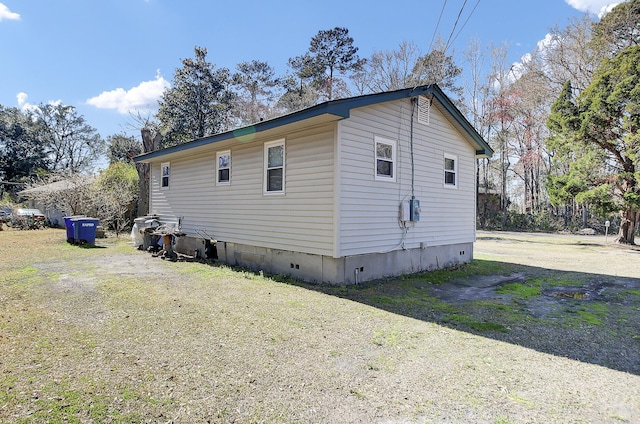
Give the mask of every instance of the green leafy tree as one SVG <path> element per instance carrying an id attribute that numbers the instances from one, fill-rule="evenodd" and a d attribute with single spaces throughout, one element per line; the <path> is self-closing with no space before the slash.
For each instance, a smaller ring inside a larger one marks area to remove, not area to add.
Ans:
<path id="1" fill-rule="evenodd" d="M 264 62 L 253 60 L 253 61 L 240 63 L 237 67 L 238 72 L 233 75 L 233 84 L 239 89 L 240 93 L 236 100 L 235 110 L 242 124 L 246 125 L 254 123 L 269 116 L 270 112 L 270 105 L 273 101 L 274 95 L 273 90 L 278 84 L 278 80 L 275 76 L 275 72 L 271 66 Z"/>
<path id="2" fill-rule="evenodd" d="M 594 44 L 602 48 L 612 56 L 617 54 L 630 47 L 640 45 L 640 0 L 622 1 L 610 12 L 603 16 L 601 20 L 595 25 L 594 36 Z"/>
<path id="3" fill-rule="evenodd" d="M 551 144 L 573 156 L 574 161 L 569 163 L 567 181 L 582 179 L 584 187 L 576 191 L 575 197 L 577 201 L 591 205 L 603 212 L 615 209 L 621 212 L 621 224 L 617 242 L 633 244 L 640 217 L 640 132 L 640 46 L 632 46 L 610 59 L 606 59 L 597 70 L 591 83 L 577 98 L 575 104 L 570 101 L 566 89 L 555 105 L 549 127 L 552 132 Z"/>
<path id="4" fill-rule="evenodd" d="M 312 85 L 306 83 L 300 78 L 293 75 L 288 75 L 280 80 L 280 84 L 283 88 L 284 92 L 278 100 L 276 104 L 276 110 L 285 113 L 294 112 L 314 105 L 319 102 L 319 95 Z"/>
<path id="5" fill-rule="evenodd" d="M 75 107 L 61 104 L 40 105 L 35 113 L 40 130 L 39 137 L 46 146 L 51 171 L 73 174 L 89 171 L 95 163 L 104 153 L 104 143 L 96 129 L 87 124 L 83 116 L 79 115 Z"/>
<path id="6" fill-rule="evenodd" d="M 157 115 L 162 135 L 161 147 L 166 147 L 187 142 L 194 139 L 204 137 L 228 129 L 230 114 L 234 97 L 233 92 L 229 89 L 231 78 L 229 70 L 225 68 L 216 69 L 214 65 L 207 61 L 207 48 L 195 47 L 195 58 L 184 59 L 182 67 L 176 70 L 174 76 L 173 87 L 165 91 L 162 98 L 159 102 L 159 109 Z"/>
<path id="7" fill-rule="evenodd" d="M 276 104 L 276 108 L 283 113 L 294 112 L 314 105 L 319 102 L 320 95 L 317 89 L 319 85 L 316 80 L 318 79 L 318 75 L 322 75 L 323 71 L 317 67 L 315 62 L 311 56 L 307 54 L 289 59 L 288 64 L 295 72 L 279 79 L 279 85 L 283 88 L 284 92 L 278 100 Z"/>
<path id="8" fill-rule="evenodd" d="M 366 61 L 357 55 L 358 48 L 353 45 L 354 39 L 350 37 L 348 28 L 336 27 L 332 30 L 320 30 L 317 35 L 312 38 L 308 52 L 304 55 L 294 58 L 289 61 L 290 66 L 301 76 L 312 79 L 319 92 L 328 100 L 332 100 L 341 88 L 343 93 L 348 94 L 344 81 L 337 77 L 338 73 L 344 75 L 350 72 L 359 72 Z"/>
<path id="9" fill-rule="evenodd" d="M 45 145 L 38 136 L 37 128 L 30 116 L 21 112 L 16 108 L 5 108 L 0 105 L 0 179 L 15 182 L 25 179 L 37 173 L 46 172 L 49 166 Z"/>
<path id="10" fill-rule="evenodd" d="M 113 164 L 117 162 L 133 163 L 133 157 L 134 157 L 142 153 L 142 143 L 133 136 L 127 136 L 123 134 L 119 134 L 107 137 L 107 142 L 108 146 L 110 163 Z"/>

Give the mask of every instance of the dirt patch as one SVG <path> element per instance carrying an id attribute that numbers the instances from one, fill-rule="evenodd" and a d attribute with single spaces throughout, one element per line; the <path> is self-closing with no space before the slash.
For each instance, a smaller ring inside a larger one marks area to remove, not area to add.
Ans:
<path id="1" fill-rule="evenodd" d="M 435 321 L 447 323 L 480 334 L 490 334 L 494 338 L 543 351 L 640 375 L 640 311 L 640 267 L 636 267 L 638 248 L 607 243 L 603 237 L 507 233 L 481 233 L 475 247 L 479 262 L 502 268 L 501 273 L 452 279 L 446 283 L 428 287 L 428 293 L 452 307 L 446 313 L 434 316 Z M 500 331 L 477 331 L 470 323 L 495 323 Z M 459 314 L 469 318 L 455 321 Z"/>
<path id="2" fill-rule="evenodd" d="M 451 281 L 446 284 L 431 286 L 428 292 L 444 301 L 456 303 L 485 300 L 508 301 L 510 296 L 499 294 L 495 289 L 506 284 L 526 281 L 526 277 L 524 273 L 515 273 L 507 276 L 498 275 L 476 276 L 464 279 Z"/>

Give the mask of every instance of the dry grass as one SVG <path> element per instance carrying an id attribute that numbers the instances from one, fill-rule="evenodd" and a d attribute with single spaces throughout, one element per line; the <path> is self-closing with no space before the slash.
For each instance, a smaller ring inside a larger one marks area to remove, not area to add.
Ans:
<path id="1" fill-rule="evenodd" d="M 271 423 L 362 422 L 630 422 L 640 415 L 640 377 L 482 337 L 332 295 L 225 267 L 196 263 L 169 263 L 134 250 L 123 240 L 99 240 L 100 249 L 66 245 L 64 230 L 38 231 L 3 231 L 0 239 L 0 422 L 118 422 L 267 422 Z"/>

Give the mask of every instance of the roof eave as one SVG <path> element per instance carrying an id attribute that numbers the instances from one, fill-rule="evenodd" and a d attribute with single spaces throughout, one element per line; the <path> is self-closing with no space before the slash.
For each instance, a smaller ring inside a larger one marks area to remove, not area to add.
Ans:
<path id="1" fill-rule="evenodd" d="M 442 91 L 437 85 L 430 85 L 360 96 L 351 98 L 328 101 L 306 109 L 266 121 L 218 134 L 194 140 L 187 143 L 140 155 L 134 158 L 134 162 L 146 163 L 154 159 L 196 147 L 204 146 L 213 143 L 262 132 L 292 124 L 324 115 L 333 116 L 338 120 L 350 117 L 351 109 L 404 98 L 410 98 L 420 95 L 433 95 L 477 145 L 478 149 L 476 153 L 476 157 L 491 157 L 493 151 L 446 95 Z"/>
<path id="2" fill-rule="evenodd" d="M 431 93 L 464 130 L 476 144 L 478 148 L 476 151 L 476 157 L 480 158 L 484 157 L 489 159 L 495 151 L 491 148 L 468 120 L 464 116 L 451 100 L 442 91 L 436 84 L 429 87 L 431 89 Z"/>

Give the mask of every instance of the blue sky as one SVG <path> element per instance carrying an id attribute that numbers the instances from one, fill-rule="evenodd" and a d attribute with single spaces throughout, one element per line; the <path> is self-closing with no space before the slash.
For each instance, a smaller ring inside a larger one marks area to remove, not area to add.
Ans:
<path id="1" fill-rule="evenodd" d="M 0 0 L 0 106 L 28 108 L 40 103 L 57 102 L 75 106 L 80 114 L 104 137 L 118 133 L 137 134 L 131 127 L 131 113 L 137 110 L 144 115 L 154 110 L 157 100 L 171 81 L 183 58 L 193 57 L 194 46 L 207 47 L 209 62 L 234 70 L 237 63 L 254 59 L 268 62 L 280 74 L 287 72 L 287 59 L 307 52 L 311 38 L 318 32 L 338 26 L 348 28 L 361 57 L 367 58 L 375 51 L 396 49 L 403 41 L 412 41 L 426 54 L 436 31 L 445 40 L 453 32 L 455 39 L 453 46 L 457 63 L 463 67 L 462 54 L 471 38 L 477 38 L 482 46 L 508 44 L 510 62 L 516 62 L 524 55 L 531 52 L 553 26 L 564 27 L 570 18 L 590 14 L 595 20 L 601 9 L 613 2 L 605 0 L 407 0 L 401 3 L 373 0 L 366 3 L 331 0 L 316 2 L 281 0 L 241 0 L 224 2 L 189 0 L 94 0 Z"/>

